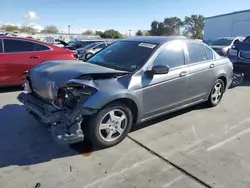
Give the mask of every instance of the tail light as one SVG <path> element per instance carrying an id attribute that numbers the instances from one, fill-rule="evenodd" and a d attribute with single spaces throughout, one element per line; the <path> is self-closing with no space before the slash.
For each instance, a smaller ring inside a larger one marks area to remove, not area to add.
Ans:
<path id="1" fill-rule="evenodd" d="M 73 58 L 78 59 L 78 54 L 77 53 L 73 53 L 72 56 Z"/>

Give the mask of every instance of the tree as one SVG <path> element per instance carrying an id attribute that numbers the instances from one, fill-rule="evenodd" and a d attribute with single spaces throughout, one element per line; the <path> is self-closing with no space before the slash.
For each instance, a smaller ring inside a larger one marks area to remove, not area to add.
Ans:
<path id="1" fill-rule="evenodd" d="M 145 34 L 145 36 L 150 36 L 150 32 L 148 30 Z"/>
<path id="2" fill-rule="evenodd" d="M 154 36 L 159 36 L 168 35 L 166 36 L 175 35 L 179 35 L 180 33 L 180 29 L 183 23 L 182 22 L 180 18 L 176 17 L 171 17 L 169 18 L 165 18 L 163 22 L 154 21 L 151 23 L 151 27 L 150 34 Z"/>
<path id="3" fill-rule="evenodd" d="M 139 30 L 136 32 L 136 36 L 142 36 L 143 34 L 141 30 Z"/>
<path id="4" fill-rule="evenodd" d="M 176 17 L 172 17 L 168 18 L 165 18 L 163 22 L 164 26 L 164 35 L 170 36 L 173 35 L 180 35 L 180 29 L 183 24 L 180 18 Z"/>
<path id="5" fill-rule="evenodd" d="M 95 31 L 95 35 L 98 35 L 100 36 L 104 33 L 101 31 Z"/>
<path id="6" fill-rule="evenodd" d="M 120 32 L 113 29 L 108 30 L 104 31 L 101 35 L 102 38 L 112 38 L 117 39 L 122 38 L 122 34 Z"/>
<path id="7" fill-rule="evenodd" d="M 47 26 L 40 32 L 45 33 L 58 33 L 59 31 L 57 27 L 53 25 L 49 25 L 51 26 Z"/>
<path id="8" fill-rule="evenodd" d="M 87 30 L 82 33 L 84 35 L 94 35 L 96 33 L 92 30 Z"/>
<path id="9" fill-rule="evenodd" d="M 3 30 L 10 32 L 17 30 L 19 30 L 18 26 L 8 25 L 4 25 L 0 28 Z"/>
<path id="10" fill-rule="evenodd" d="M 202 39 L 203 37 L 203 31 L 205 23 L 204 20 L 204 16 L 202 15 L 191 15 L 190 17 L 186 16 L 184 22 L 184 32 L 186 35 L 191 34 L 191 37 L 195 39 Z"/>
<path id="11" fill-rule="evenodd" d="M 35 32 L 35 29 L 33 27 L 27 26 L 22 26 L 20 29 L 21 32 L 26 32 L 30 33 Z"/>

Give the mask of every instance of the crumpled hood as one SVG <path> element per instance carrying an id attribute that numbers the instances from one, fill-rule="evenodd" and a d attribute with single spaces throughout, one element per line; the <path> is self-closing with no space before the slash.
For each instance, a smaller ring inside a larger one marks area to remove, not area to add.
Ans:
<path id="1" fill-rule="evenodd" d="M 57 91 L 60 86 L 65 83 L 72 79 L 74 79 L 82 75 L 97 74 L 103 74 L 107 73 L 108 74 L 125 73 L 125 72 L 112 69 L 92 64 L 81 61 L 53 61 L 49 62 L 46 62 L 39 65 L 35 67 L 29 71 L 29 77 L 31 81 L 32 86 L 35 92 L 42 97 L 46 99 L 54 100 L 57 94 Z"/>

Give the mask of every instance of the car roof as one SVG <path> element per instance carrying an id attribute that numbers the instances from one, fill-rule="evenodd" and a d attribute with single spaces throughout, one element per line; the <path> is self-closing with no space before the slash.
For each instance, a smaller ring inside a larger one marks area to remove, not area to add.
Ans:
<path id="1" fill-rule="evenodd" d="M 12 39 L 16 40 L 14 39 L 19 40 L 23 40 L 33 42 L 40 43 L 51 47 L 52 45 L 53 47 L 55 46 L 49 43 L 44 42 L 39 40 L 28 38 L 20 37 L 6 36 L 0 36 L 0 39 Z"/>
<path id="2" fill-rule="evenodd" d="M 131 41 L 144 42 L 148 43 L 163 44 L 170 41 L 175 40 L 182 39 L 186 39 L 186 37 L 182 36 L 143 36 L 141 37 L 133 37 L 125 39 L 122 40 L 125 41 Z"/>

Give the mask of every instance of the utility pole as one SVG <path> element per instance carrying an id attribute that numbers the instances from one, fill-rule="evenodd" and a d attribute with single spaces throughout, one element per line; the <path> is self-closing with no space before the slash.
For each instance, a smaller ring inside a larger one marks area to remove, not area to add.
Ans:
<path id="1" fill-rule="evenodd" d="M 70 40 L 70 25 L 68 25 L 68 30 L 69 38 Z"/>

